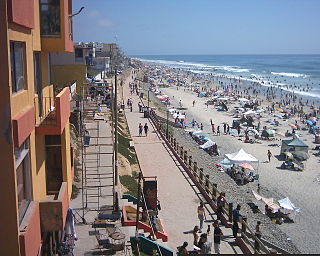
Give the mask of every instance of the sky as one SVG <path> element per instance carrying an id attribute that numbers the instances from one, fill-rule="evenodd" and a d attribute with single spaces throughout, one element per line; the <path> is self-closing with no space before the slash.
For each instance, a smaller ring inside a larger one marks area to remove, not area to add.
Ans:
<path id="1" fill-rule="evenodd" d="M 320 54 L 320 0 L 73 0 L 73 12 L 77 11 L 84 5 L 84 10 L 78 15 L 73 17 L 74 35 L 74 42 L 115 42 L 119 44 L 123 52 L 128 55 L 201 54 Z"/>

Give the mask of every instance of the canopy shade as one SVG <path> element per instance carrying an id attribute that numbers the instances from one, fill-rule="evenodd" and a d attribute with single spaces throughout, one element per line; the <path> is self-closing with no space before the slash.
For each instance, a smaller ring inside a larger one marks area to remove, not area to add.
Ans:
<path id="1" fill-rule="evenodd" d="M 285 198 L 280 200 L 278 200 L 278 201 L 281 207 L 285 209 L 290 211 L 294 211 L 299 212 L 300 210 L 300 208 L 299 207 L 295 207 L 293 203 L 292 203 L 288 197 Z"/>
<path id="2" fill-rule="evenodd" d="M 303 151 L 294 151 L 296 152 L 292 152 L 293 157 L 299 161 L 304 161 L 308 159 L 309 157 L 308 153 L 307 153 Z"/>
<path id="3" fill-rule="evenodd" d="M 239 167 L 241 167 L 245 169 L 251 170 L 255 170 L 254 169 L 250 163 L 247 163 L 243 162 L 239 164 Z"/>
<path id="4" fill-rule="evenodd" d="M 210 147 L 216 144 L 216 143 L 212 141 L 209 139 L 207 142 L 200 146 L 200 148 L 205 149 Z"/>
<path id="5" fill-rule="evenodd" d="M 243 149 L 241 149 L 237 152 L 229 154 L 225 154 L 225 157 L 233 163 L 250 162 L 260 162 L 255 157 L 250 154 L 246 153 Z"/>
<path id="6" fill-rule="evenodd" d="M 225 157 L 223 160 L 218 163 L 224 166 L 224 167 L 228 168 L 232 167 L 233 164 L 227 159 Z"/>

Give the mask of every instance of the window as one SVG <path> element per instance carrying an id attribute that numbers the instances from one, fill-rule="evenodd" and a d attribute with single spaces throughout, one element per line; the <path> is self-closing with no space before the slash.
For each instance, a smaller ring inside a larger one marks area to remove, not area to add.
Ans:
<path id="1" fill-rule="evenodd" d="M 75 48 L 75 57 L 78 58 L 83 58 L 83 49 L 81 48 Z"/>
<path id="2" fill-rule="evenodd" d="M 11 68 L 12 88 L 12 92 L 18 92 L 25 89 L 25 43 L 21 42 L 11 41 L 10 44 L 10 48 Z"/>
<path id="3" fill-rule="evenodd" d="M 41 53 L 39 52 L 34 52 L 34 77 L 35 93 L 37 94 L 41 94 L 42 87 L 41 84 Z"/>
<path id="4" fill-rule="evenodd" d="M 60 0 L 40 0 L 40 8 L 41 28 L 41 35 L 49 36 L 51 35 L 56 36 L 60 35 L 60 24 L 61 26 L 60 17 Z"/>
<path id="5" fill-rule="evenodd" d="M 21 224 L 21 222 L 25 214 L 29 204 L 31 200 L 31 177 L 29 149 L 29 139 L 27 139 L 19 148 L 15 148 L 15 155 L 16 171 L 17 189 L 17 193 L 19 213 L 19 220 Z"/>

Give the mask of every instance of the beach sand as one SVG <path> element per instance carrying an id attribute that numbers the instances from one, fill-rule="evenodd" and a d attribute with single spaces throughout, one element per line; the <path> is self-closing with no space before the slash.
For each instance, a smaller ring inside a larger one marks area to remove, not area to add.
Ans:
<path id="1" fill-rule="evenodd" d="M 285 197 L 289 197 L 296 206 L 301 208 L 301 212 L 294 218 L 296 222 L 292 224 L 284 224 L 279 226 L 292 240 L 297 246 L 300 251 L 306 253 L 314 253 L 319 252 L 318 242 L 320 237 L 318 230 L 320 222 L 320 211 L 319 207 L 320 203 L 319 196 L 320 184 L 317 180 L 319 177 L 319 159 L 313 155 L 307 160 L 305 170 L 300 172 L 278 169 L 282 162 L 273 157 L 270 163 L 266 163 L 268 149 L 272 152 L 273 156 L 279 155 L 280 151 L 280 147 L 270 147 L 269 144 L 277 143 L 281 145 L 281 141 L 264 141 L 260 144 L 251 144 L 238 141 L 239 137 L 235 137 L 228 135 L 214 136 L 211 131 L 210 119 L 212 119 L 215 126 L 219 125 L 222 132 L 222 123 L 225 122 L 232 124 L 233 117 L 226 112 L 220 112 L 215 110 L 213 106 L 206 107 L 205 103 L 208 98 L 198 98 L 196 93 L 185 91 L 181 87 L 177 92 L 177 88 L 161 88 L 162 92 L 170 97 L 174 96 L 174 100 L 171 101 L 173 106 L 177 107 L 180 99 L 182 100 L 182 106 L 186 108 L 187 120 L 192 121 L 193 118 L 199 123 L 203 123 L 204 127 L 204 131 L 208 133 L 210 138 L 217 143 L 221 153 L 220 160 L 223 159 L 224 154 L 235 152 L 242 148 L 247 152 L 260 160 L 260 164 L 258 172 L 260 175 L 260 185 L 270 191 L 270 195 L 264 194 L 265 197 L 273 196 L 275 200 L 279 200 Z M 299 131 L 300 138 L 311 148 L 315 147 L 314 141 L 314 136 L 305 131 Z M 288 130 L 292 131 L 287 122 L 280 121 L 279 131 L 284 132 Z M 267 114 L 262 114 L 261 123 L 268 124 L 263 121 L 274 118 Z M 196 102 L 194 107 L 191 105 L 194 99 Z"/>

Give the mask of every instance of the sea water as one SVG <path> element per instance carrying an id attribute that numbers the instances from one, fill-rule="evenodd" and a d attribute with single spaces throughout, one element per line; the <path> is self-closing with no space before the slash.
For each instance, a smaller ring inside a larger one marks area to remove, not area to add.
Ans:
<path id="1" fill-rule="evenodd" d="M 145 55 L 141 56 L 132 56 L 147 64 L 165 65 L 171 67 L 189 71 L 200 74 L 207 75 L 211 74 L 237 78 L 250 81 L 258 82 L 265 86 L 279 86 L 288 91 L 292 91 L 302 96 L 313 97 L 320 99 L 320 55 Z"/>

